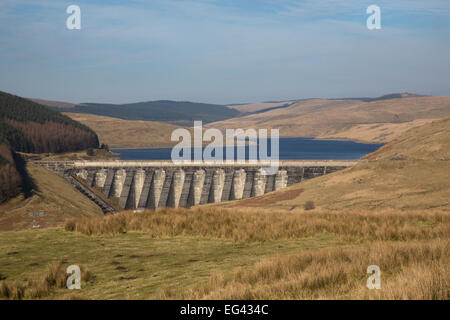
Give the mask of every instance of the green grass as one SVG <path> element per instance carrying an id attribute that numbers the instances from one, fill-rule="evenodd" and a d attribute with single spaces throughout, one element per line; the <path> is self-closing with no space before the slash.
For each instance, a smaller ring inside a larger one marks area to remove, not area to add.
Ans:
<path id="1" fill-rule="evenodd" d="M 33 275 L 44 273 L 47 265 L 53 262 L 62 262 L 65 268 L 71 264 L 86 265 L 95 277 L 94 281 L 84 285 L 76 294 L 86 298 L 101 299 L 149 299 L 157 297 L 166 288 L 182 288 L 208 281 L 212 273 L 224 272 L 236 267 L 250 267 L 264 258 L 279 254 L 296 253 L 309 249 L 345 245 L 335 240 L 332 236 L 323 235 L 312 238 L 258 242 L 246 244 L 225 240 L 194 237 L 152 238 L 143 233 L 131 232 L 117 236 L 86 236 L 76 233 L 66 232 L 61 227 L 43 230 L 11 231 L 0 233 L 0 274 L 6 277 L 6 281 L 23 280 Z M 72 292 L 65 289 L 60 289 L 48 298 L 60 298 Z"/>

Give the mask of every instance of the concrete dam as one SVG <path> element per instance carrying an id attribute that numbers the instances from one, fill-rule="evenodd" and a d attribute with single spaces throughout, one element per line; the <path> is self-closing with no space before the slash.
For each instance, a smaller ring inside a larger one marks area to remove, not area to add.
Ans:
<path id="1" fill-rule="evenodd" d="M 112 161 L 36 161 L 36 163 L 56 173 L 64 178 L 80 191 L 102 208 L 103 212 L 108 213 L 116 211 L 106 199 L 115 199 L 121 209 L 150 209 L 154 210 L 163 207 L 190 207 L 195 205 L 242 199 L 259 196 L 269 192 L 278 190 L 299 182 L 346 168 L 354 165 L 358 161 L 344 160 L 288 160 L 279 162 L 278 170 L 275 174 L 267 175 L 262 173 L 263 163 L 223 163 L 219 164 L 211 163 L 191 163 L 175 164 L 170 161 L 128 161 L 114 160 Z"/>

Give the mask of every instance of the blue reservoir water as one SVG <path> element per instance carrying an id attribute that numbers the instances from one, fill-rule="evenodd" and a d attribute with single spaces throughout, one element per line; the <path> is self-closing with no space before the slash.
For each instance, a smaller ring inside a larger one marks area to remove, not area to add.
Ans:
<path id="1" fill-rule="evenodd" d="M 326 160 L 333 159 L 337 160 L 342 159 L 357 159 L 379 148 L 383 144 L 366 144 L 349 141 L 335 140 L 317 140 L 309 138 L 279 138 L 279 160 L 308 160 L 317 159 Z M 121 160 L 170 160 L 172 148 L 154 148 L 152 149 L 113 149 L 112 151 L 118 154 Z M 245 149 L 247 160 L 248 158 L 248 145 Z M 268 148 L 270 153 L 270 144 Z M 224 150 L 224 155 L 226 154 Z"/>

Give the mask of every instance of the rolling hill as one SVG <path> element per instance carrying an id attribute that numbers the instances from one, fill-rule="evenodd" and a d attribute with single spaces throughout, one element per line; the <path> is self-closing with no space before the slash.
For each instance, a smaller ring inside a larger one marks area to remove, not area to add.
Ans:
<path id="1" fill-rule="evenodd" d="M 287 107 L 225 120 L 208 124 L 207 127 L 216 128 L 223 130 L 227 128 L 279 128 L 281 137 L 314 137 L 324 139 L 349 139 L 369 142 L 384 143 L 390 141 L 408 129 L 436 119 L 450 116 L 450 97 L 436 97 L 390 95 L 367 101 L 355 99 L 337 100 L 312 99 L 295 103 Z"/>
<path id="2" fill-rule="evenodd" d="M 258 102 L 254 103 L 242 104 L 228 105 L 229 108 L 237 110 L 243 115 L 262 112 L 274 109 L 277 109 L 289 106 L 291 104 L 295 102 L 291 101 L 283 101 L 281 102 Z"/>
<path id="3" fill-rule="evenodd" d="M 238 116 L 240 112 L 222 105 L 188 102 L 181 102 L 166 100 L 154 101 L 136 103 L 122 104 L 113 104 L 85 103 L 77 105 L 71 108 L 53 108 L 54 110 L 62 112 L 81 113 L 86 113 L 95 115 L 112 117 L 127 120 L 137 120 L 166 122 L 179 125 L 187 125 L 192 126 L 194 120 L 201 120 L 205 123 L 222 120 Z"/>
<path id="4" fill-rule="evenodd" d="M 98 135 L 101 143 L 105 143 L 112 148 L 154 148 L 171 147 L 178 142 L 171 142 L 171 135 L 172 131 L 180 127 L 171 124 L 160 122 L 136 120 L 125 120 L 111 117 L 88 114 L 64 112 L 63 114 L 93 129 Z"/>
<path id="5" fill-rule="evenodd" d="M 30 98 L 28 99 L 39 104 L 50 107 L 67 108 L 72 108 L 76 106 L 76 104 L 68 102 L 59 101 L 51 100 L 47 100 L 34 98 Z"/>
<path id="6" fill-rule="evenodd" d="M 313 201 L 317 209 L 332 210 L 385 210 L 389 209 L 402 210 L 419 210 L 436 208 L 450 211 L 450 118 L 445 118 L 409 130 L 391 142 L 365 157 L 365 159 L 353 167 L 338 172 L 302 182 L 285 189 L 259 197 L 222 203 L 216 206 L 238 208 L 247 207 L 292 210 L 303 210 L 305 204 L 309 201 Z"/>

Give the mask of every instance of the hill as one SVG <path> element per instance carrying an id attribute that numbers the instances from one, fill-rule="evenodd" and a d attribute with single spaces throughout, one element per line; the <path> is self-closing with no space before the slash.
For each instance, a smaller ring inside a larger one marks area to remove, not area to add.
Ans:
<path id="1" fill-rule="evenodd" d="M 208 124 L 208 127 L 224 130 L 228 128 L 280 128 L 280 137 L 315 137 L 325 139 L 337 138 L 342 139 L 355 139 L 368 142 L 384 143 L 390 141 L 403 132 L 412 127 L 421 125 L 423 122 L 450 116 L 450 97 L 397 97 L 387 96 L 387 97 L 366 101 L 354 99 L 336 100 L 312 99 L 295 103 L 287 107 L 225 120 Z"/>
<path id="2" fill-rule="evenodd" d="M 171 147 L 176 143 L 170 140 L 172 131 L 180 127 L 171 124 L 160 122 L 136 120 L 125 120 L 116 118 L 86 114 L 66 112 L 63 114 L 93 129 L 98 135 L 101 143 L 105 143 L 112 148 L 154 148 Z"/>
<path id="3" fill-rule="evenodd" d="M 30 172 L 42 191 L 48 187 L 48 205 L 65 200 L 64 207 L 71 208 L 74 216 L 86 212 L 86 216 L 66 221 L 65 227 L 0 232 L 0 263 L 1 268 L 0 299 L 274 299 L 449 299 L 449 257 L 448 252 L 450 223 L 449 182 L 449 137 L 450 117 L 411 129 L 354 167 L 300 183 L 289 188 L 257 198 L 185 209 L 162 209 L 155 212 L 127 212 L 103 216 L 80 207 L 75 194 L 61 193 L 61 198 L 50 199 L 61 191 L 68 191 L 60 178 L 42 171 L 44 177 L 39 177 L 42 168 L 30 166 Z M 65 288 L 65 269 L 72 264 L 81 265 L 83 287 L 74 294 Z M 379 265 L 382 271 L 382 290 L 367 290 L 367 265 Z M 39 212 L 33 212 L 24 225 L 29 228 L 36 223 L 42 226 L 58 224 Z M 0 214 L 0 229 L 5 226 L 22 227 L 8 216 Z M 316 209 L 308 211 L 302 209 L 307 200 L 314 201 Z M 59 210 L 48 208 L 48 214 Z M 50 281 L 56 278 L 63 281 Z M 46 185 L 41 182 L 45 177 Z"/>
<path id="4" fill-rule="evenodd" d="M 118 104 L 83 103 L 67 110 L 66 108 L 55 108 L 53 109 L 62 112 L 69 111 L 73 113 L 86 113 L 95 115 L 112 117 L 127 120 L 138 120 L 166 122 L 179 125 L 187 125 L 192 126 L 194 120 L 201 120 L 206 123 L 231 118 L 239 115 L 239 111 L 221 105 L 189 102 L 181 102 L 165 100 L 153 101 L 136 103 L 122 104 Z"/>
<path id="5" fill-rule="evenodd" d="M 284 101 L 282 102 L 258 102 L 254 103 L 242 104 L 228 105 L 229 108 L 237 110 L 243 115 L 260 112 L 281 108 L 285 107 L 293 103 L 292 101 Z"/>
<path id="6" fill-rule="evenodd" d="M 17 96 L 2 92 L 0 92 L 0 134 L 3 140 L 8 142 L 14 151 L 41 153 L 42 152 L 62 152 L 82 150 L 91 147 L 98 147 L 98 138 L 94 131 L 70 118 L 52 110 L 47 107 Z"/>
<path id="7" fill-rule="evenodd" d="M 22 194 L 6 203 L 0 205 L 0 230 L 23 229 L 27 229 L 39 226 L 39 228 L 61 225 L 67 218 L 97 216 L 104 216 L 100 208 L 78 191 L 62 178 L 35 164 L 29 163 L 27 166 L 27 171 L 35 184 L 35 188 L 32 195 L 25 200 Z"/>
<path id="8" fill-rule="evenodd" d="M 431 123 L 411 129 L 392 142 L 384 146 L 372 153 L 365 156 L 365 159 L 374 160 L 421 160 L 450 161 L 450 118 L 446 118 L 441 120 L 436 120 Z M 448 171 L 443 173 L 450 174 Z"/>
<path id="9" fill-rule="evenodd" d="M 98 138 L 94 131 L 70 118 L 32 101 L 0 91 L 0 203 L 17 195 L 22 191 L 26 196 L 32 187 L 22 160 L 16 152 L 37 153 L 55 153 L 76 151 L 98 146 Z"/>
<path id="10" fill-rule="evenodd" d="M 68 102 L 58 101 L 52 100 L 48 100 L 33 98 L 27 98 L 30 100 L 39 104 L 50 107 L 67 108 L 67 109 L 72 108 L 76 106 L 76 104 Z"/>
<path id="11" fill-rule="evenodd" d="M 450 129 L 450 117 L 442 120 L 435 121 L 416 128 L 410 129 L 398 138 L 365 157 L 365 161 L 362 161 L 353 167 L 338 172 L 302 182 L 285 189 L 259 197 L 219 204 L 216 206 L 237 208 L 248 207 L 291 210 L 303 210 L 304 206 L 308 201 L 312 201 L 317 209 L 336 210 L 348 209 L 355 210 L 370 210 L 393 209 L 398 210 L 439 208 L 445 210 L 450 210 Z"/>

